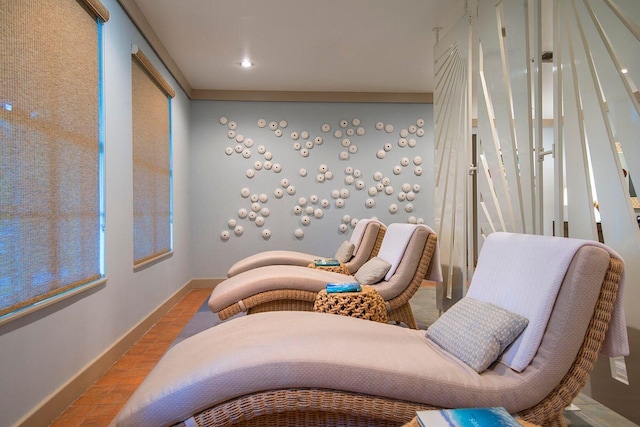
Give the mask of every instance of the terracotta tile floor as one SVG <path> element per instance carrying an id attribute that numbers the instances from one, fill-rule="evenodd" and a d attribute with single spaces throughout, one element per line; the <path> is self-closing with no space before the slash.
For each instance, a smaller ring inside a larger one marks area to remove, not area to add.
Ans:
<path id="1" fill-rule="evenodd" d="M 72 427 L 107 426 L 113 419 L 138 386 L 169 347 L 205 300 L 211 294 L 211 289 L 193 289 L 186 295 L 159 321 L 125 354 L 100 378 L 90 387 L 57 418 L 50 426 L 54 427 Z"/>

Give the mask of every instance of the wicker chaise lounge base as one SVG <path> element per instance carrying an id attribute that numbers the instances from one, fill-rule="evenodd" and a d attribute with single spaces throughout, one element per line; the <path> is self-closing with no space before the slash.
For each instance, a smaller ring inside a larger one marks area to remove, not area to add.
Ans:
<path id="1" fill-rule="evenodd" d="M 216 313 L 222 321 L 242 312 L 249 314 L 271 311 L 312 311 L 317 292 L 325 287 L 327 281 L 346 282 L 354 279 L 349 276 L 327 272 L 315 285 L 315 289 L 311 290 L 295 289 L 274 289 L 248 296 L 220 310 Z M 412 328 L 417 329 L 417 325 L 409 301 L 422 284 L 430 267 L 437 245 L 437 236 L 433 233 L 429 233 L 425 242 L 420 244 L 422 251 L 413 275 L 402 291 L 390 299 L 386 300 L 387 314 L 390 321 L 404 323 Z M 281 271 L 292 271 L 290 267 Z M 300 274 L 304 276 L 304 270 L 300 270 Z M 301 276 L 301 280 L 311 280 Z"/>
<path id="2" fill-rule="evenodd" d="M 418 410 L 442 408 L 408 401 L 334 390 L 310 389 L 283 389 L 262 392 L 236 398 L 193 416 L 199 427 L 228 426 L 301 426 L 330 425 L 369 426 L 399 426 L 412 420 Z M 562 413 L 583 387 L 596 361 L 610 321 L 623 266 L 620 261 L 612 259 L 608 270 L 582 345 L 574 362 L 567 373 L 549 395 L 535 406 L 519 412 L 518 417 L 527 422 L 547 427 L 567 427 Z M 178 423 L 173 427 L 186 427 L 185 423 Z"/>
<path id="3" fill-rule="evenodd" d="M 604 342 L 609 342 L 611 333 L 625 327 L 615 322 L 616 300 L 623 270 L 623 263 L 603 248 L 590 244 L 576 249 L 559 276 L 560 280 L 552 310 L 545 322 L 540 343 L 529 340 L 514 348 L 517 352 L 534 343 L 532 359 L 521 370 L 507 366 L 508 360 L 496 360 L 485 370 L 478 371 L 438 345 L 421 331 L 331 314 L 300 312 L 272 312 L 240 317 L 190 337 L 170 349 L 136 391 L 116 419 L 117 427 L 172 426 L 323 426 L 327 425 L 400 426 L 413 420 L 416 410 L 434 408 L 501 406 L 526 421 L 543 426 L 565 426 L 563 412 L 584 385 Z M 531 260 L 524 256 L 521 266 L 509 265 L 510 273 L 497 275 L 503 279 L 511 277 Z M 483 261 L 482 253 L 471 288 L 484 289 L 478 280 Z M 509 298 L 523 287 L 514 281 L 508 283 Z"/>

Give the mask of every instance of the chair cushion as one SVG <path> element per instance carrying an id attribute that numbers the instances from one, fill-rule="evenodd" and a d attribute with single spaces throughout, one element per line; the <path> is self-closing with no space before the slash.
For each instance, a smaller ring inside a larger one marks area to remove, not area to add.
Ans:
<path id="1" fill-rule="evenodd" d="M 388 262 L 391 266 L 384 279 L 388 281 L 392 277 L 399 265 L 404 255 L 408 244 L 415 230 L 421 225 L 394 223 L 389 225 L 379 251 L 378 256 Z"/>
<path id="2" fill-rule="evenodd" d="M 355 278 L 360 284 L 367 285 L 378 283 L 387 273 L 391 267 L 391 264 L 378 257 L 374 257 L 363 265 L 355 274 Z"/>
<path id="3" fill-rule="evenodd" d="M 560 288 L 575 253 L 586 242 L 581 240 L 522 234 L 497 232 L 490 234 L 485 241 L 479 257 L 478 264 L 468 291 L 467 296 L 497 305 L 508 310 L 519 314 L 529 319 L 529 324 L 525 331 L 501 357 L 501 361 L 516 371 L 521 372 L 527 367 L 537 352 Z M 505 284 L 509 284 L 509 292 L 505 292 Z"/>
<path id="4" fill-rule="evenodd" d="M 354 250 L 353 255 L 357 254 L 360 247 L 361 242 L 369 223 L 373 221 L 370 219 L 360 219 L 356 225 L 351 235 L 350 240 L 354 245 Z"/>
<path id="5" fill-rule="evenodd" d="M 478 372 L 482 372 L 493 363 L 506 348 L 524 330 L 528 323 L 527 319 L 493 304 L 465 297 L 446 312 L 428 328 L 426 335 L 441 347 L 454 355 Z"/>
<path id="6" fill-rule="evenodd" d="M 275 265 L 293 265 L 305 267 L 316 259 L 323 257 L 321 255 L 285 250 L 271 250 L 258 253 L 239 260 L 230 267 L 227 273 L 227 277 L 232 277 L 249 270 L 255 269 L 261 267 Z"/>
<path id="7" fill-rule="evenodd" d="M 264 292 L 286 289 L 295 289 L 303 291 L 310 291 L 316 293 L 325 288 L 327 283 L 343 283 L 355 280 L 352 276 L 324 270 L 298 266 L 286 265 L 272 265 L 246 271 L 221 282 L 213 289 L 209 302 L 210 309 L 215 313 L 248 297 Z"/>
<path id="8" fill-rule="evenodd" d="M 338 261 L 344 263 L 350 260 L 352 256 L 354 251 L 355 245 L 349 241 L 344 241 L 340 246 L 333 257 Z"/>

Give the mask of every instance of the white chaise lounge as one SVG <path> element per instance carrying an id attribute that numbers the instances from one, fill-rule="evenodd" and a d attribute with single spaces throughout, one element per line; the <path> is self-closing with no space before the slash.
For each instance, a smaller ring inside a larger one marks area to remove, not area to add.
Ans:
<path id="1" fill-rule="evenodd" d="M 328 283 L 344 283 L 359 280 L 364 284 L 371 284 L 386 302 L 389 320 L 405 323 L 413 328 L 417 327 L 409 302 L 426 277 L 433 280 L 441 280 L 441 275 L 436 235 L 430 227 L 423 225 L 394 223 L 388 226 L 377 257 L 370 260 L 361 267 L 355 276 L 298 266 L 280 265 L 255 268 L 226 279 L 214 288 L 209 301 L 209 308 L 223 320 L 227 319 L 241 312 L 254 313 L 268 311 L 311 311 L 317 294 Z M 389 271 L 373 281 L 365 281 L 361 278 L 368 267 L 381 259 L 388 262 L 390 266 Z"/>
<path id="2" fill-rule="evenodd" d="M 346 259 L 341 260 L 346 270 L 345 273 L 353 274 L 368 260 L 377 255 L 387 227 L 382 222 L 372 219 L 361 219 L 356 225 L 348 241 L 352 246 L 351 251 L 346 253 Z M 249 270 L 270 265 L 289 265 L 306 266 L 318 259 L 328 257 L 301 252 L 285 250 L 271 250 L 252 255 L 236 262 L 228 270 L 227 277 L 232 277 Z"/>
<path id="3" fill-rule="evenodd" d="M 623 264 L 617 255 L 595 242 L 495 232 L 486 239 L 468 295 L 431 326 L 428 332 L 347 317 L 309 312 L 270 312 L 233 319 L 182 341 L 166 353 L 115 419 L 118 427 L 266 425 L 270 426 L 359 425 L 381 425 L 398 426 L 411 420 L 416 410 L 439 407 L 501 406 L 528 421 L 545 426 L 564 426 L 563 411 L 584 384 L 604 341 L 608 356 L 629 352 L 621 304 Z M 479 350 L 487 369 L 468 360 L 464 343 L 496 343 Z M 521 317 L 529 322 L 506 352 L 499 354 L 506 342 L 500 338 L 516 324 L 522 327 Z M 476 311 L 471 317 L 474 327 L 465 326 L 469 306 L 492 303 L 493 309 Z M 504 313 L 518 322 L 495 321 L 495 313 Z M 502 325 L 490 335 L 480 336 L 494 325 Z M 429 334 L 446 339 L 439 346 Z"/>

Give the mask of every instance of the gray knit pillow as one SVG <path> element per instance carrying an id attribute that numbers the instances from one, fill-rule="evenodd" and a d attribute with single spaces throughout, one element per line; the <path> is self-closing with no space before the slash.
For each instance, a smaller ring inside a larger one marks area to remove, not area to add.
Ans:
<path id="1" fill-rule="evenodd" d="M 493 363 L 500 355 L 520 334 L 528 324 L 528 319 L 493 304 L 468 297 L 465 297 L 453 306 L 428 328 L 426 336 L 448 352 L 454 355 L 479 373 L 483 371 Z"/>
<path id="2" fill-rule="evenodd" d="M 353 254 L 355 248 L 354 244 L 347 240 L 342 243 L 338 249 L 334 257 L 338 261 L 344 263 L 349 261 Z"/>
<path id="3" fill-rule="evenodd" d="M 382 280 L 391 267 L 391 264 L 378 257 L 374 257 L 361 266 L 356 273 L 354 277 L 360 284 L 365 285 L 375 284 Z"/>

